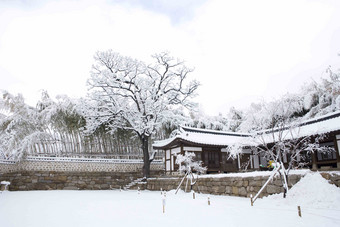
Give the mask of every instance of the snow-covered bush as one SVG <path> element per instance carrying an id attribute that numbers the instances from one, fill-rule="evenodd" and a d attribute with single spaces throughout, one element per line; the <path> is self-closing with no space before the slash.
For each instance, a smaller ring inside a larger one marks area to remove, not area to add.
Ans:
<path id="1" fill-rule="evenodd" d="M 182 173 L 192 173 L 190 172 L 205 173 L 207 169 L 207 168 L 202 166 L 202 161 L 194 161 L 195 155 L 193 152 L 185 152 L 185 154 L 184 155 L 180 154 L 177 155 L 176 160 L 176 164 L 180 165 L 179 166 L 179 172 Z"/>

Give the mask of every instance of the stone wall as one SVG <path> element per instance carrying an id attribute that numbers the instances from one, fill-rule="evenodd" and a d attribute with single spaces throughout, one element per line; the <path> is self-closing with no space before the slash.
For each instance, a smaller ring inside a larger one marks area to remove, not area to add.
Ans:
<path id="1" fill-rule="evenodd" d="M 218 195 L 229 195 L 234 196 L 249 197 L 251 193 L 254 196 L 260 189 L 268 179 L 269 176 L 257 176 L 255 177 L 233 177 L 211 178 L 206 177 L 204 178 L 200 178 L 194 186 L 193 189 L 194 191 L 202 193 Z M 171 190 L 176 189 L 180 182 L 181 178 L 155 178 L 151 179 L 148 179 L 147 183 L 143 188 L 150 190 L 160 190 L 161 188 L 164 190 Z M 269 183 L 265 190 L 261 193 L 260 197 L 278 193 L 283 192 L 282 184 L 280 178 L 275 178 L 272 183 Z M 291 175 L 289 181 L 289 185 L 291 186 L 301 179 L 301 175 Z M 184 190 L 185 186 L 185 181 L 182 185 L 181 189 Z"/>
<path id="2" fill-rule="evenodd" d="M 320 172 L 321 175 L 332 184 L 337 185 L 335 186 L 340 187 L 340 172 L 338 171 L 334 172 Z"/>
<path id="3" fill-rule="evenodd" d="M 10 181 L 11 183 L 9 190 L 54 190 L 58 189 L 87 190 L 104 190 L 112 188 L 122 188 L 136 179 L 142 177 L 142 170 L 143 164 L 141 160 L 117 160 L 70 158 L 62 158 L 53 157 L 49 158 L 34 158 L 23 160 L 19 162 L 9 161 L 0 161 L 0 181 Z M 153 162 L 150 167 L 151 173 L 158 176 L 165 171 L 163 162 Z"/>
<path id="4" fill-rule="evenodd" d="M 119 173 L 111 172 L 113 173 L 105 172 L 63 172 L 41 171 L 31 171 L 27 172 L 14 172 L 2 174 L 0 176 L 0 181 L 6 180 L 10 182 L 9 190 L 12 191 L 39 190 L 98 190 L 117 189 L 122 188 L 134 180 L 138 178 L 142 177 L 142 173 L 130 172 Z"/>
<path id="5" fill-rule="evenodd" d="M 118 163 L 99 163 L 41 162 L 23 161 L 25 162 L 10 164 L 0 164 L 0 168 L 4 167 L 7 169 L 1 169 L 0 176 L 0 181 L 7 181 L 12 182 L 8 189 L 12 191 L 23 190 L 99 190 L 118 189 L 124 187 L 133 181 L 142 177 L 141 166 L 129 172 L 127 170 L 119 172 L 119 169 L 112 167 Z M 269 176 L 218 176 L 212 176 L 206 175 L 199 178 L 193 189 L 197 192 L 209 194 L 248 197 L 252 194 L 253 196 L 257 193 L 267 180 Z M 179 176 L 167 176 L 159 177 L 164 173 L 163 166 L 154 167 L 158 165 L 153 165 L 152 176 L 159 176 L 156 178 L 149 178 L 146 183 L 137 184 L 129 189 L 136 189 L 138 188 L 150 190 L 173 190 L 177 188 L 182 178 Z M 283 192 L 281 180 L 277 177 L 271 182 L 261 194 L 260 197 Z M 331 183 L 340 187 L 340 172 L 321 172 L 321 175 Z M 289 182 L 290 187 L 299 181 L 303 175 L 290 175 Z M 185 181 L 181 187 L 184 191 Z M 57 171 L 51 171 L 50 169 L 59 170 Z"/>
<path id="6" fill-rule="evenodd" d="M 254 177 L 224 177 L 218 178 L 208 177 L 200 178 L 194 186 L 193 190 L 197 192 L 209 194 L 222 195 L 238 196 L 245 197 L 250 197 L 251 193 L 254 197 L 260 189 L 268 179 L 270 176 L 258 176 Z M 162 178 L 152 178 L 147 180 L 147 184 L 140 184 L 133 187 L 140 187 L 141 189 L 154 190 L 173 190 L 177 188 L 182 178 L 176 177 L 164 177 Z M 260 194 L 259 198 L 266 196 L 283 192 L 282 184 L 280 179 L 277 176 L 271 183 L 270 182 L 261 194 Z M 340 187 L 340 174 L 323 173 L 322 175 L 332 183 Z M 290 188 L 301 179 L 303 175 L 290 175 L 288 184 Z M 182 185 L 181 189 L 184 190 L 185 186 L 185 181 Z"/>

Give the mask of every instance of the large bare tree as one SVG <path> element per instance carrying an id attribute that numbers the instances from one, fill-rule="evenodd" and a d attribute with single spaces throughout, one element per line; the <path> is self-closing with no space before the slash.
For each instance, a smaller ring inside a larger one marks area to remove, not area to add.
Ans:
<path id="1" fill-rule="evenodd" d="M 88 81 L 90 102 L 87 115 L 87 130 L 94 130 L 98 127 L 104 125 L 111 131 L 120 128 L 134 131 L 140 140 L 142 146 L 144 163 L 143 170 L 144 177 L 150 176 L 150 163 L 153 158 L 149 153 L 149 145 L 150 137 L 161 127 L 162 123 L 170 120 L 176 116 L 175 108 L 182 107 L 193 108 L 194 104 L 190 101 L 199 85 L 197 81 L 187 81 L 187 77 L 193 71 L 184 65 L 184 62 L 172 57 L 167 53 L 161 53 L 152 56 L 154 63 L 149 64 L 127 57 L 121 55 L 111 50 L 103 52 L 97 52 L 94 57 L 95 61 Z"/>

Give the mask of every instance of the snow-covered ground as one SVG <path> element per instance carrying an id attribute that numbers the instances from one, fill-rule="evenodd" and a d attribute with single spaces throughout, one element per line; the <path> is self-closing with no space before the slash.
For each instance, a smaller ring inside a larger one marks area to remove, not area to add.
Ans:
<path id="1" fill-rule="evenodd" d="M 195 201 L 190 193 L 179 192 L 176 196 L 173 191 L 167 192 L 165 208 L 165 213 L 162 212 L 162 203 L 163 197 L 160 192 L 141 191 L 139 195 L 137 191 L 51 191 L 5 192 L 0 195 L 0 227 L 55 227 L 80 227 L 129 226 L 139 227 L 166 226 L 247 226 L 258 227 L 273 226 L 277 227 L 298 226 L 340 226 L 340 189 L 327 183 L 318 173 L 309 173 L 289 191 L 287 199 L 281 199 L 282 195 L 275 195 L 256 201 L 253 207 L 250 206 L 250 199 L 226 196 L 216 196 L 197 193 Z M 297 204 L 302 207 L 302 217 L 298 217 Z M 210 197 L 211 205 L 208 205 L 208 197 Z"/>

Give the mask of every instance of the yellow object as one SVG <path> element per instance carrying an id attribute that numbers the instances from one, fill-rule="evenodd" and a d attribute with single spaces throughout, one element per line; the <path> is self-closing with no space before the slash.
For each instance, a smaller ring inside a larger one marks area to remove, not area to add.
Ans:
<path id="1" fill-rule="evenodd" d="M 271 165 L 275 162 L 272 160 L 270 160 L 267 167 L 269 168 L 273 168 L 275 166 Z"/>

